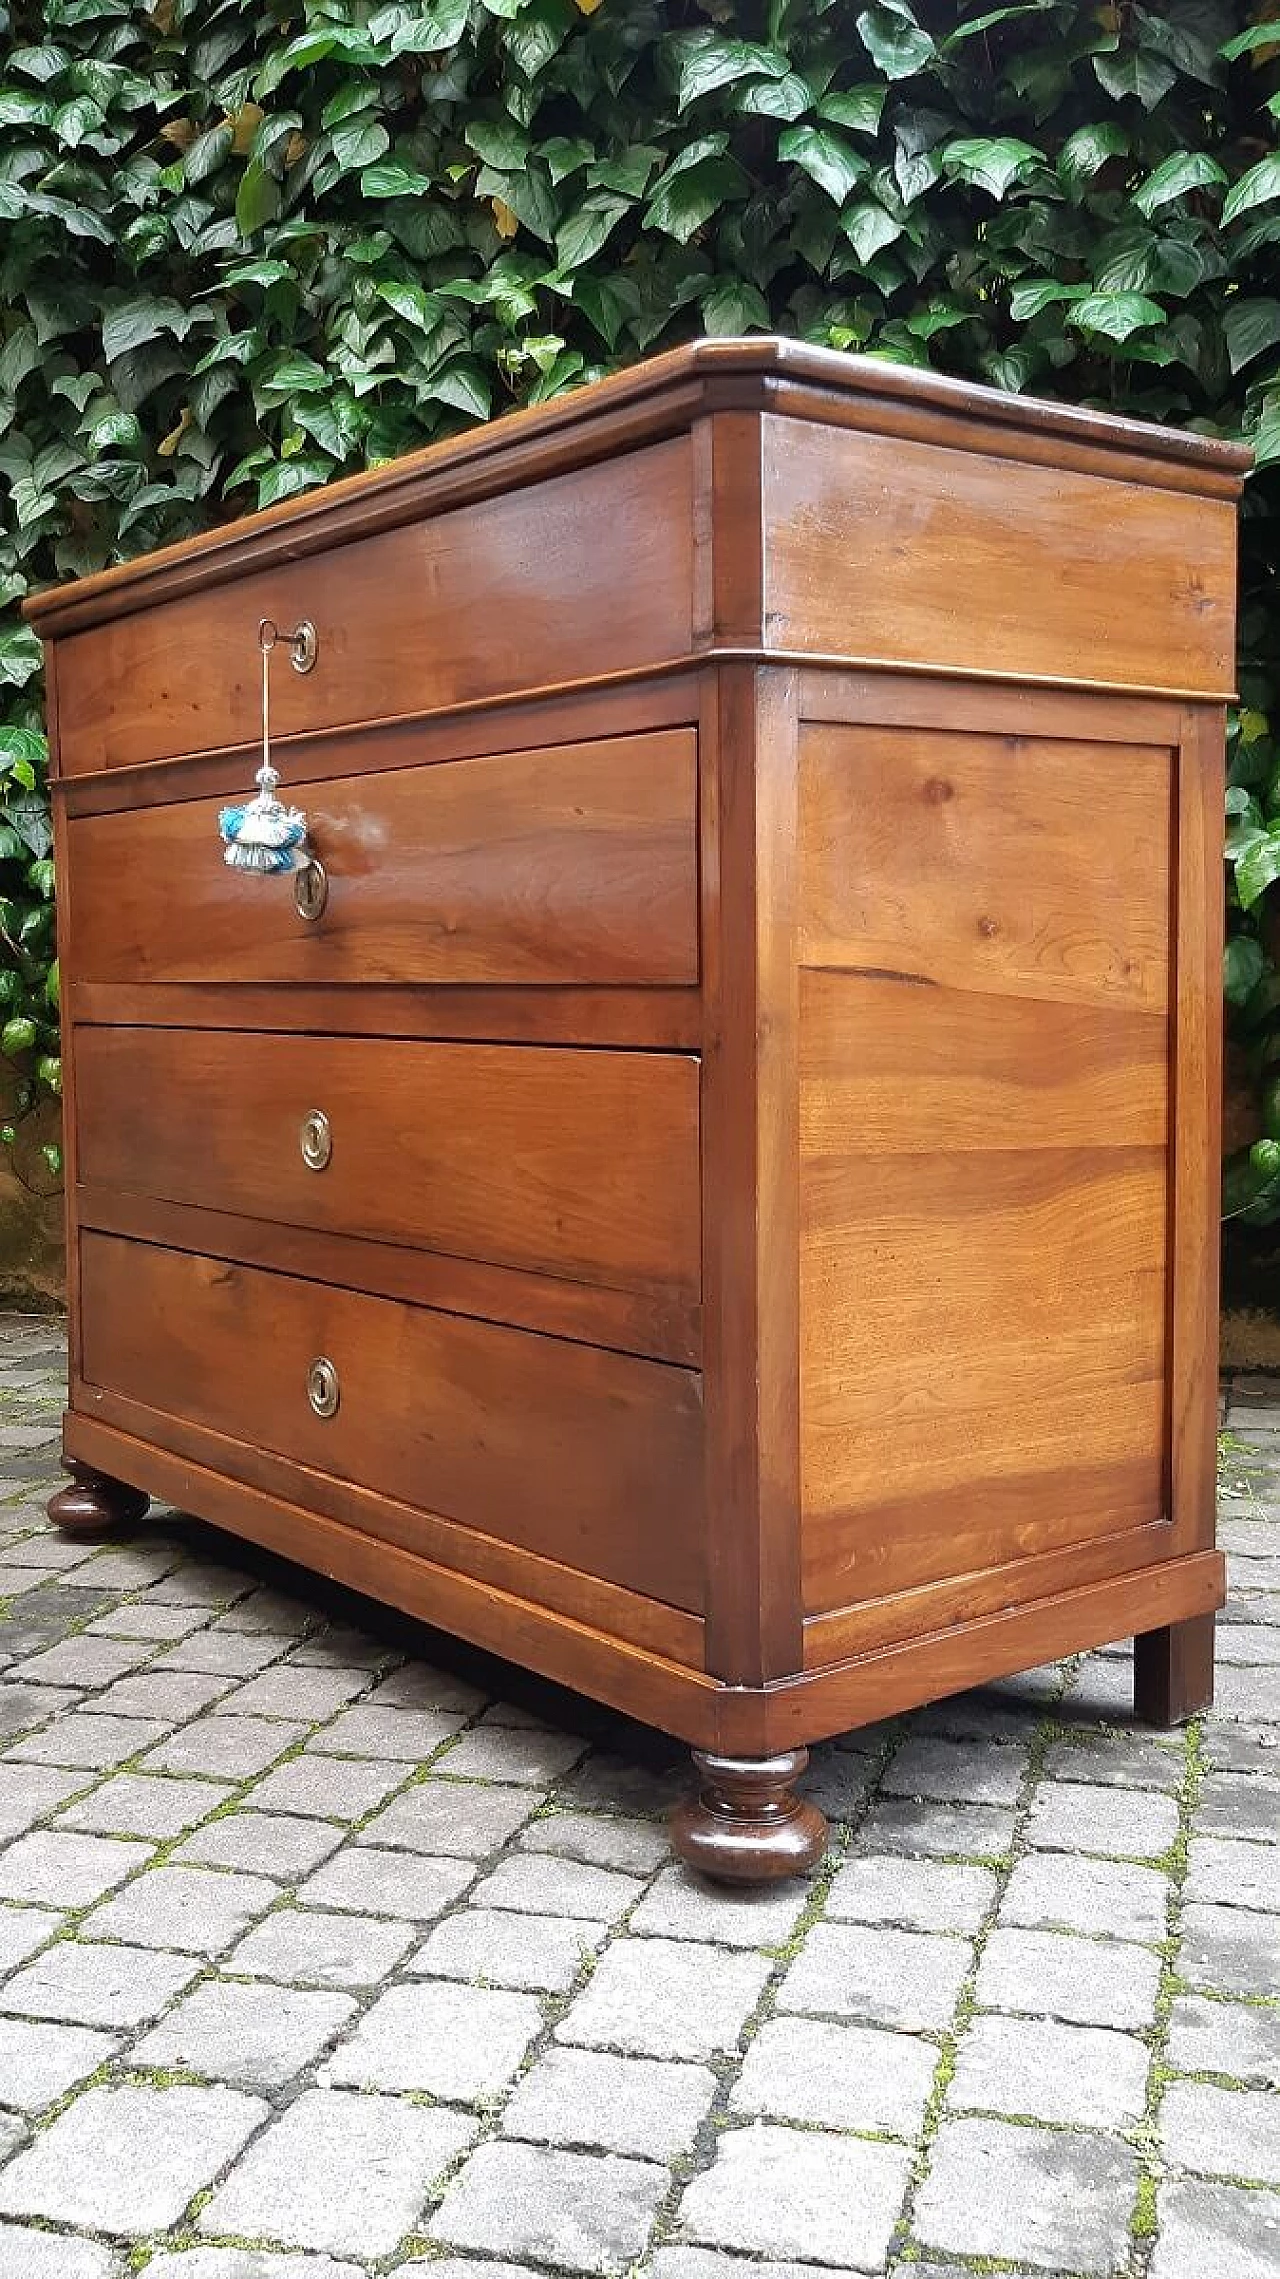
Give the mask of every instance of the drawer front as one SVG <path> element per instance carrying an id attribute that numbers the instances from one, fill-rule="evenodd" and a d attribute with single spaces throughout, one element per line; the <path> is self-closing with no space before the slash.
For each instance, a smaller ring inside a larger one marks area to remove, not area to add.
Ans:
<path id="1" fill-rule="evenodd" d="M 679 729 L 287 785 L 288 795 L 303 805 L 329 878 L 328 906 L 315 921 L 300 917 L 289 877 L 263 879 L 225 866 L 216 828 L 220 799 L 182 800 L 73 818 L 68 825 L 68 973 L 89 983 L 187 982 L 688 985 L 697 979 L 696 735 Z"/>
<path id="2" fill-rule="evenodd" d="M 260 684 L 257 625 L 266 616 L 285 630 L 310 619 L 319 635 L 315 667 L 299 676 L 282 655 L 273 670 L 272 705 L 276 734 L 395 718 L 650 665 L 683 656 L 691 646 L 692 548 L 690 444 L 683 438 L 264 570 L 138 611 L 60 641 L 57 660 L 61 772 L 73 774 L 254 741 L 259 732 Z"/>
<path id="3" fill-rule="evenodd" d="M 95 1388 L 226 1437 L 226 1471 L 249 1478 L 261 1450 L 696 1613 L 704 1601 L 701 1380 L 687 1370 L 104 1235 L 81 1238 L 82 1376 L 75 1404 L 93 1414 Z M 308 1385 L 323 1408 L 332 1382 L 338 1397 L 332 1414 L 317 1414 Z"/>
<path id="4" fill-rule="evenodd" d="M 587 1282 L 696 1297 L 699 1286 L 698 1062 L 693 1056 L 134 1027 L 78 1030 L 75 1051 L 80 1180 L 88 1184 L 340 1235 L 355 1235 Z"/>

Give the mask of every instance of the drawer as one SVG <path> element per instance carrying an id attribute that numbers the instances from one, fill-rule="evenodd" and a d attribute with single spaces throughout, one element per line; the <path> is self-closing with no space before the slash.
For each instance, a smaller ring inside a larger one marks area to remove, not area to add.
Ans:
<path id="1" fill-rule="evenodd" d="M 225 866 L 216 827 L 221 798 L 179 800 L 74 817 L 69 823 L 65 967 L 80 982 L 414 983 L 684 985 L 697 979 L 696 736 L 689 728 L 288 784 L 288 795 L 303 805 L 330 880 L 327 906 L 315 921 L 299 916 L 290 877 L 256 877 Z"/>
<path id="2" fill-rule="evenodd" d="M 292 671 L 282 652 L 272 670 L 272 716 L 276 736 L 408 716 L 662 663 L 689 653 L 692 616 L 692 489 L 690 441 L 683 436 L 592 466 L 288 561 L 263 525 L 260 552 L 275 562 L 183 594 L 184 570 L 172 556 L 153 586 L 174 595 L 60 640 L 57 658 L 60 771 L 68 775 L 255 741 L 260 732 L 261 671 L 256 628 L 265 616 L 287 630 L 308 619 L 318 630 L 317 663 L 305 676 Z M 203 542 L 191 571 L 217 573 L 217 534 Z M 337 501 L 329 507 L 331 529 L 341 524 Z"/>
<path id="3" fill-rule="evenodd" d="M 91 1233 L 81 1238 L 82 1377 L 75 1406 L 126 1422 L 117 1405 L 95 1401 L 95 1387 L 153 1413 L 137 1425 L 164 1446 L 168 1416 L 178 1447 L 184 1422 L 224 1436 L 220 1468 L 245 1479 L 258 1477 L 260 1451 L 696 1613 L 704 1600 L 701 1378 L 688 1370 L 146 1244 Z M 337 1373 L 338 1404 L 331 1416 L 317 1414 L 308 1381 L 321 1358 Z M 289 1489 L 305 1503 L 305 1479 Z"/>
<path id="4" fill-rule="evenodd" d="M 80 1180 L 87 1184 L 314 1230 L 419 1247 L 543 1274 L 696 1298 L 700 1286 L 698 1060 L 688 1055 L 133 1027 L 79 1029 L 74 1046 Z"/>

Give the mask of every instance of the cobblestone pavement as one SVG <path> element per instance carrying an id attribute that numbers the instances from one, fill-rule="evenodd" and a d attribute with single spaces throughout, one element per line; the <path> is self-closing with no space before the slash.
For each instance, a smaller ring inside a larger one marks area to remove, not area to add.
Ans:
<path id="1" fill-rule="evenodd" d="M 1050 1668 L 815 1751 L 810 1786 L 837 1823 L 831 1862 L 812 1886 L 739 1897 L 701 1888 L 669 1861 L 660 1816 L 685 1779 L 683 1752 L 604 1713 L 165 1512 L 117 1545 L 70 1544 L 45 1529 L 41 1504 L 56 1473 L 62 1356 L 57 1325 L 9 1318 L 0 1342 L 0 2279 L 364 2279 L 369 2273 L 500 2279 L 495 2269 L 713 2279 L 844 2271 L 949 2279 L 976 2272 L 1124 2274 L 1126 2279 L 1277 2279 L 1280 2252 L 1280 1390 L 1238 1380 L 1226 1419 L 1224 1512 L 1234 1597 L 1221 1631 L 1218 1710 L 1183 1736 L 1133 1730 L 1125 1652 Z"/>

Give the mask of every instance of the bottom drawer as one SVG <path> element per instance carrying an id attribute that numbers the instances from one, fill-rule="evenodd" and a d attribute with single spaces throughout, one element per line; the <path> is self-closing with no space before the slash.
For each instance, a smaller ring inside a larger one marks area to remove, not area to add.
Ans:
<path id="1" fill-rule="evenodd" d="M 81 1243 L 82 1404 L 91 1408 L 94 1386 L 240 1443 L 227 1468 L 249 1478 L 256 1452 L 263 1450 L 694 1613 L 704 1604 L 701 1379 L 689 1370 L 106 1235 L 86 1234 Z"/>

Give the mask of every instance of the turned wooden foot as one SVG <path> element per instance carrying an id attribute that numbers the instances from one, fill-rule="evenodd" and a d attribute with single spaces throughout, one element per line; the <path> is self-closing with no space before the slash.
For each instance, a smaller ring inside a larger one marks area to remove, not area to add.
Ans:
<path id="1" fill-rule="evenodd" d="M 671 1819 L 673 1848 L 688 1865 L 709 1878 L 738 1883 L 766 1882 L 802 1874 L 816 1865 L 826 1850 L 828 1823 L 817 1807 L 794 1794 L 793 1785 L 808 1763 L 808 1750 L 800 1748 L 763 1760 L 732 1758 L 694 1751 L 693 1757 L 699 1776 L 699 1792 L 677 1808 Z"/>
<path id="2" fill-rule="evenodd" d="M 1206 1613 L 1135 1637 L 1135 1716 L 1142 1722 L 1161 1729 L 1181 1724 L 1213 1703 L 1215 1616 Z"/>
<path id="3" fill-rule="evenodd" d="M 66 1468 L 72 1473 L 72 1480 L 56 1492 L 46 1505 L 50 1520 L 64 1532 L 74 1535 L 97 1535 L 141 1519 L 149 1507 L 149 1497 L 143 1492 L 78 1462 L 70 1462 Z"/>

